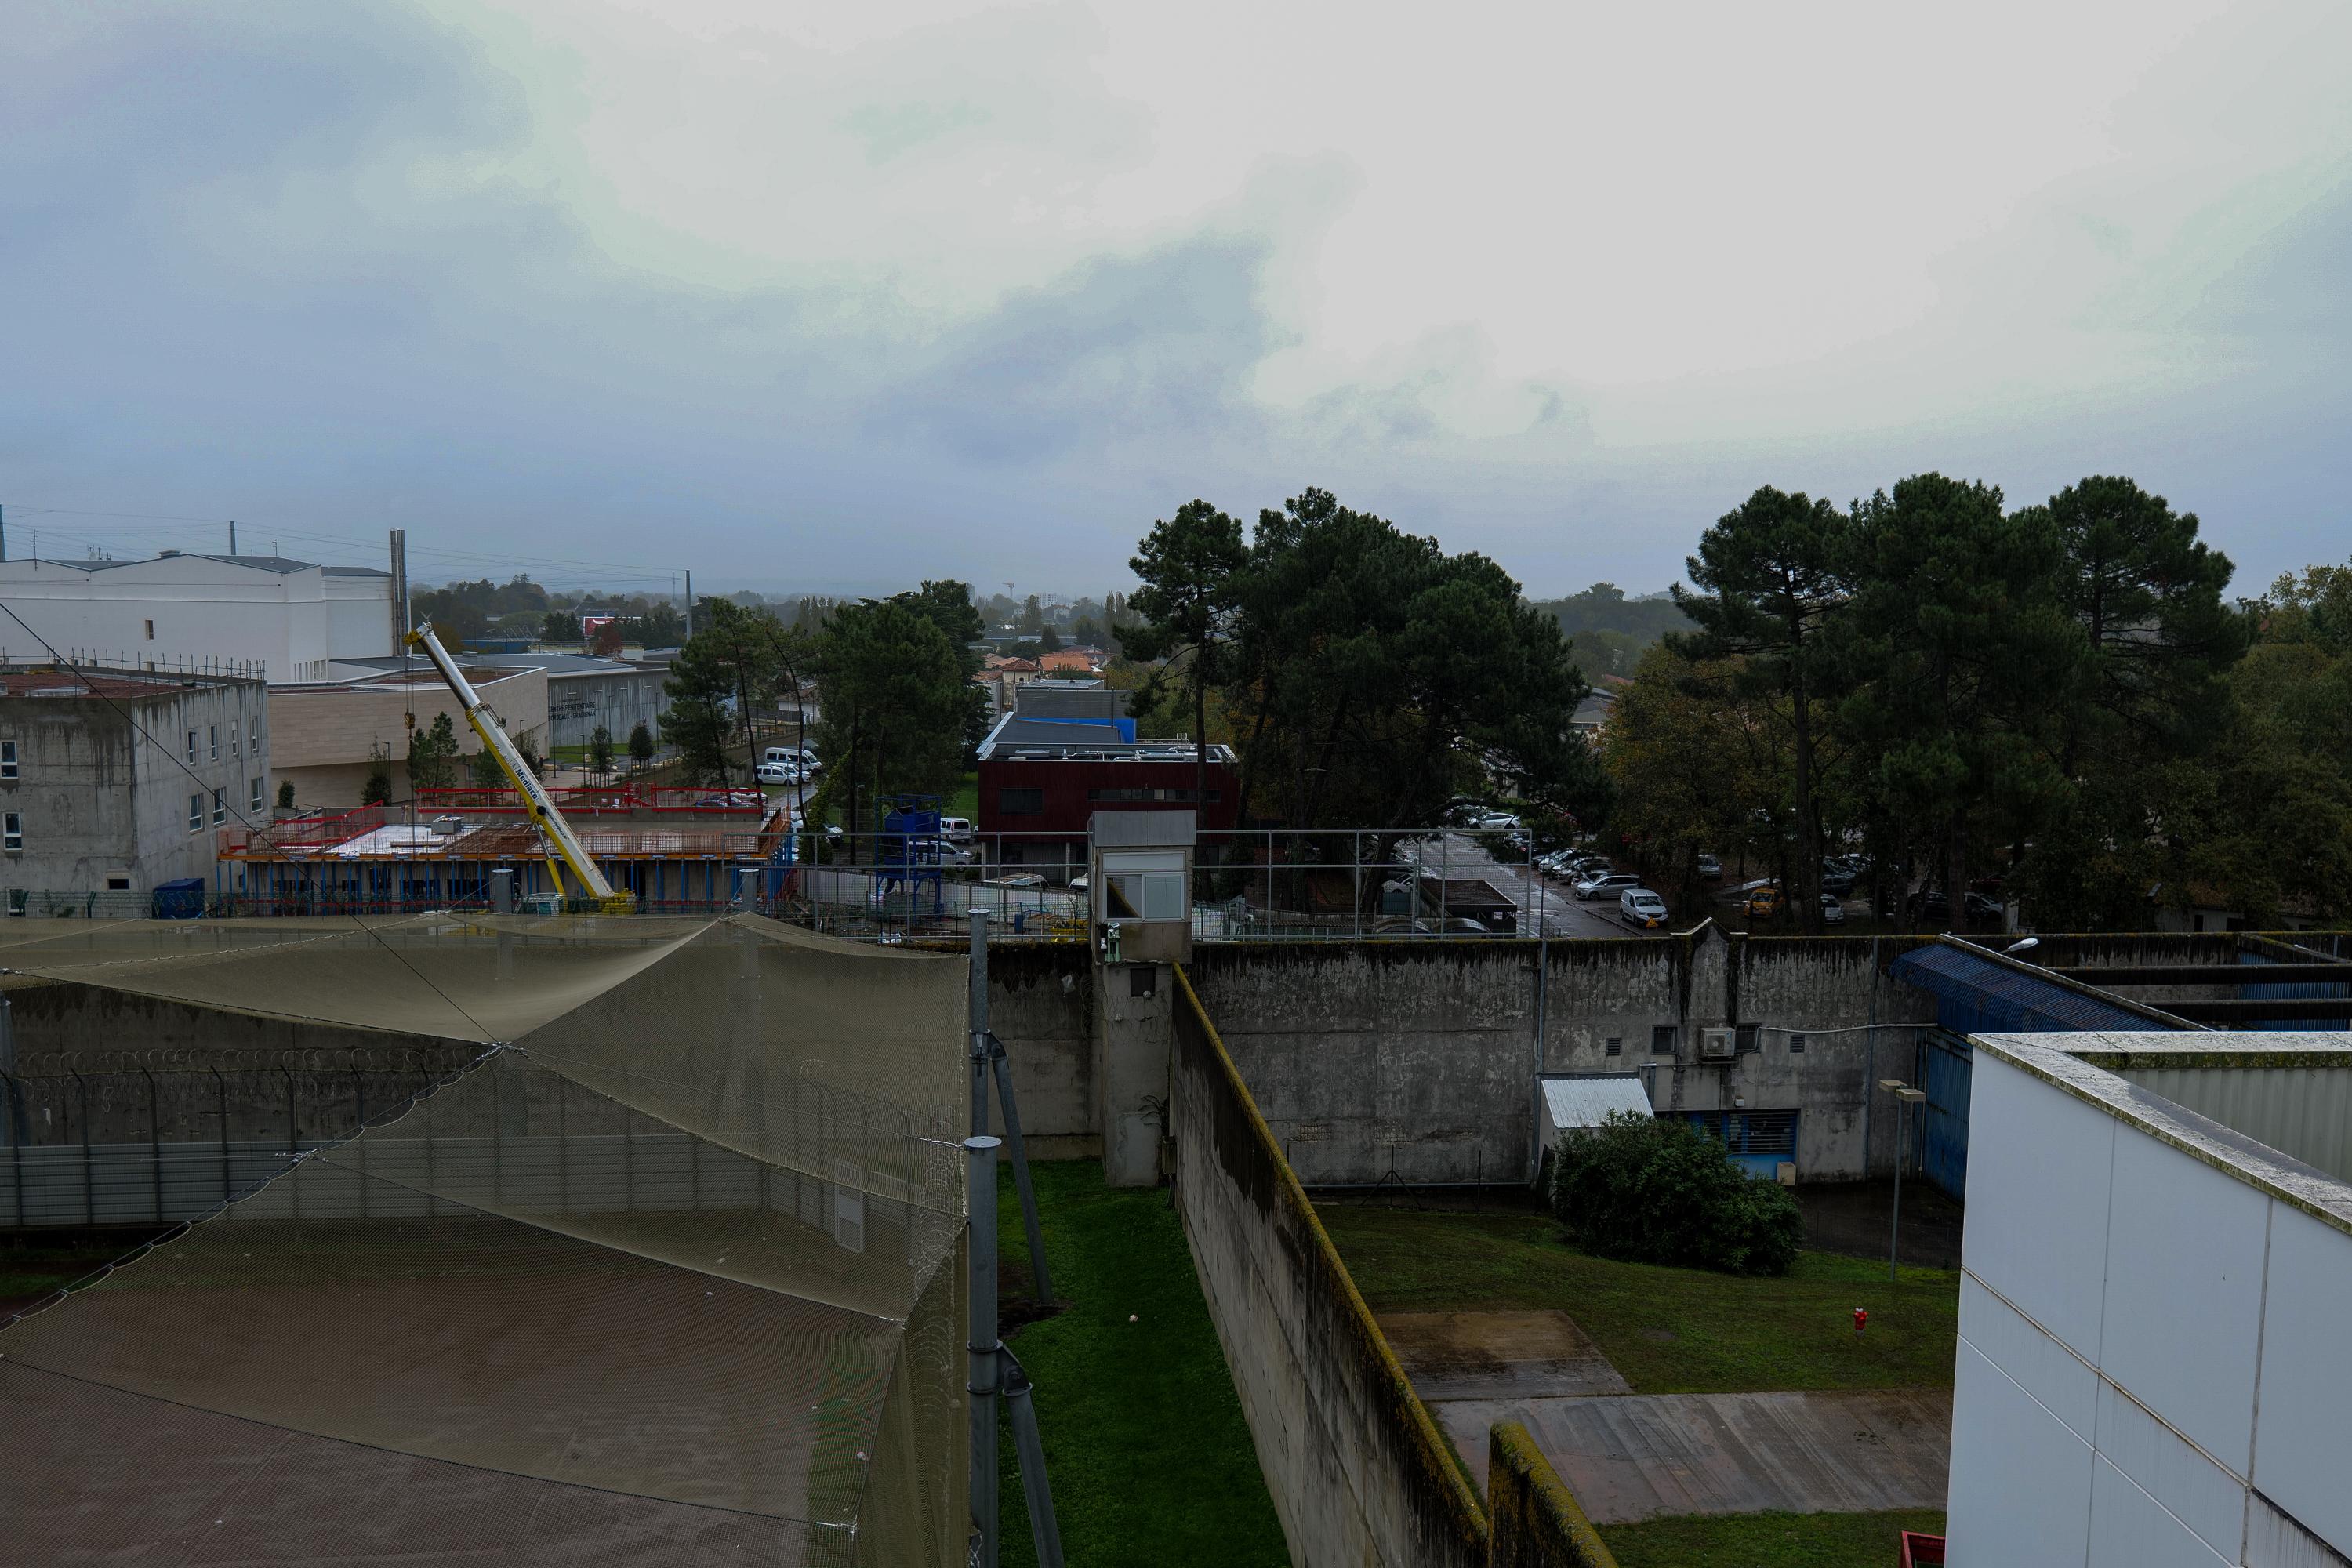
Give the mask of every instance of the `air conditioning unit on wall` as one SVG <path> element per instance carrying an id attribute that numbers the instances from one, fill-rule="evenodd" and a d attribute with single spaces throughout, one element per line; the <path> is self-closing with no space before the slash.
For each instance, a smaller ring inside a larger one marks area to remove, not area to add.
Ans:
<path id="1" fill-rule="evenodd" d="M 1699 1058 L 1704 1060 L 1729 1060 L 1735 1056 L 1736 1045 L 1735 1030 L 1727 1027 L 1717 1028 L 1702 1028 L 1699 1032 Z"/>

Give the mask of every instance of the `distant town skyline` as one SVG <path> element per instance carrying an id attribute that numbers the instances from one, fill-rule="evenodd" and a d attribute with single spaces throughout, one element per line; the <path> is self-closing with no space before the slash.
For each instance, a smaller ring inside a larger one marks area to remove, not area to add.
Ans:
<path id="1" fill-rule="evenodd" d="M 941 575 L 1091 596 L 1123 585 L 1134 540 L 1196 494 L 1245 518 L 1310 485 L 1502 563 L 1536 596 L 1664 586 L 1705 525 L 1764 482 L 1846 500 L 1927 468 L 2000 484 L 2021 505 L 2092 473 L 2126 473 L 2201 519 L 2251 595 L 2280 572 L 2345 558 L 2352 347 L 2352 111 L 2331 73 L 2352 51 L 2352 12 L 2315 0 L 2164 0 L 2123 12 L 2007 4 L 1949 14 L 1528 5 L 1433 23 L 1426 12 L 925 3 L 787 18 L 747 0 L 587 7 L 563 0 L 427 0 L 362 11 L 289 4 L 90 6 L 37 0 L 11 18 L 15 88 L 0 107 L 0 283 L 11 373 L 0 381 L 0 492 L 15 552 L 184 547 L 172 520 L 237 517 L 247 540 L 315 556 L 405 527 L 419 579 L 500 574 L 499 560 L 603 563 L 541 581 L 644 591 L 690 566 L 699 588 L 860 594 Z"/>

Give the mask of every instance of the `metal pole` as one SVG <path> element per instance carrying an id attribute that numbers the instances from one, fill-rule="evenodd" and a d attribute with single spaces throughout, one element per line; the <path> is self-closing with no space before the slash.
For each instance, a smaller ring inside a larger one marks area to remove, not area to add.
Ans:
<path id="1" fill-rule="evenodd" d="M 1032 1536 L 1039 1568 L 1064 1568 L 1065 1561 L 1050 1489 L 1039 1428 L 1032 1399 L 1032 1383 L 1010 1349 L 1001 1349 L 999 1357 L 1003 1384 L 1032 1526 Z"/>
<path id="2" fill-rule="evenodd" d="M 997 1415 L 999 1341 L 996 1264 L 996 1153 L 1001 1141 L 990 1136 L 972 1136 L 962 1143 L 967 1154 L 969 1298 L 968 1381 L 970 1432 L 969 1488 L 975 1550 L 970 1558 L 974 1568 L 999 1568 Z"/>
<path id="3" fill-rule="evenodd" d="M 975 908 L 970 911 L 969 1026 L 968 1049 L 971 1068 L 969 1126 L 972 1136 L 986 1135 L 989 1126 L 989 1094 L 987 962 L 988 912 Z"/>
<path id="4" fill-rule="evenodd" d="M 1906 1125 L 1906 1119 L 1904 1115 L 1904 1102 L 1898 1094 L 1895 1102 L 1895 1152 L 1890 1241 L 1890 1283 L 1895 1283 L 1898 1278 L 1898 1260 L 1900 1194 L 1903 1169 Z"/>
<path id="5" fill-rule="evenodd" d="M 1022 1205 L 1035 1300 L 1048 1304 L 1053 1297 L 1032 1177 L 1027 1161 L 1009 1061 L 1002 1043 L 992 1033 L 987 1036 L 1006 1129 L 1005 1138 Z"/>

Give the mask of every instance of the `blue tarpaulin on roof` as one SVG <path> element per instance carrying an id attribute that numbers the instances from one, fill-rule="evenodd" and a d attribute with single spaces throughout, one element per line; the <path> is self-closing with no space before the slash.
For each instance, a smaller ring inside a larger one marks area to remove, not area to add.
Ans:
<path id="1" fill-rule="evenodd" d="M 1891 976 L 1937 996 L 1939 1025 L 1954 1034 L 2058 1032 L 2087 1030 L 2151 1031 L 2165 1026 L 2138 1015 L 1953 946 L 1939 943 L 1915 949 L 1897 957 L 1890 967 Z"/>

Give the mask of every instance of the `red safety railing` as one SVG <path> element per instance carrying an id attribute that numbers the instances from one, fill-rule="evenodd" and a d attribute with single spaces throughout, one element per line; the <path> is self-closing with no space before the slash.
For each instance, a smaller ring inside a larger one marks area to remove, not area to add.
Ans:
<path id="1" fill-rule="evenodd" d="M 224 854 L 272 847 L 288 850 L 323 849 L 383 826 L 389 818 L 386 806 L 371 805 L 336 812 L 320 812 L 275 822 L 265 826 L 224 828 L 218 835 L 218 850 Z"/>
<path id="2" fill-rule="evenodd" d="M 549 796 L 565 817 L 620 815 L 759 816 L 769 805 L 764 792 L 754 786 L 694 786 L 611 784 L 562 786 L 548 789 Z M 525 815 L 520 795 L 509 786 L 474 786 L 420 787 L 415 791 L 415 805 L 419 816 L 447 815 Z"/>

